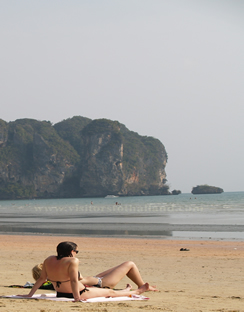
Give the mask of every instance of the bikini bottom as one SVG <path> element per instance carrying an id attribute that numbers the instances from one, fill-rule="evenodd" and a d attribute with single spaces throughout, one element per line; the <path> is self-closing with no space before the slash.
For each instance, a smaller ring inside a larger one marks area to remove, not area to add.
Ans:
<path id="1" fill-rule="evenodd" d="M 110 287 L 108 286 L 104 286 L 102 285 L 102 281 L 103 277 L 93 276 L 98 279 L 98 283 L 95 285 L 92 286 L 94 287 L 101 288 L 110 289 Z"/>
<path id="2" fill-rule="evenodd" d="M 98 279 L 98 283 L 96 285 L 92 285 L 95 287 L 102 288 L 102 278 L 95 276 L 94 277 Z"/>
<path id="3" fill-rule="evenodd" d="M 74 298 L 73 295 L 73 293 L 67 293 L 61 292 L 57 292 L 56 297 L 61 297 L 70 298 Z M 85 287 L 84 289 L 80 291 L 80 295 L 85 292 L 90 290 Z"/>

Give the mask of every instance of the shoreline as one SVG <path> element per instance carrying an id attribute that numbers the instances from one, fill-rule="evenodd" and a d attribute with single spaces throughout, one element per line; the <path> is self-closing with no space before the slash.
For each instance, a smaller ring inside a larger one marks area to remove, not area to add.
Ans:
<path id="1" fill-rule="evenodd" d="M 34 236 L 49 237 L 67 237 L 67 236 L 75 238 L 79 237 L 80 238 L 95 238 L 93 239 L 100 238 L 106 239 L 113 238 L 119 239 L 138 240 L 147 240 L 185 241 L 214 241 L 218 242 L 219 241 L 240 242 L 244 241 L 244 232 L 240 232 L 236 231 L 232 232 L 225 232 L 221 231 L 217 232 L 216 231 L 212 232 L 204 231 L 193 231 L 195 232 L 184 230 L 186 231 L 175 231 L 175 236 L 165 235 L 145 235 L 115 234 L 105 235 L 107 234 L 95 234 L 67 233 L 35 232 L 23 232 L 25 231 L 19 232 L 0 232 L 0 237 L 3 236 L 31 236 L 36 237 Z M 229 237 L 222 237 L 223 233 Z"/>
<path id="2" fill-rule="evenodd" d="M 95 275 L 122 262 L 130 260 L 136 263 L 142 275 L 144 281 L 157 286 L 161 292 L 147 292 L 146 296 L 150 298 L 147 302 L 135 301 L 104 303 L 75 304 L 71 302 L 53 302 L 45 300 L 33 300 L 1 298 L 0 302 L 1 312 L 24 312 L 28 310 L 36 312 L 65 312 L 70 310 L 75 311 L 120 311 L 124 312 L 155 311 L 197 312 L 204 311 L 244 311 L 243 278 L 244 242 L 239 241 L 150 239 L 136 239 L 105 237 L 87 237 L 36 235 L 17 235 L 12 233 L 11 235 L 1 235 L 0 245 L 1 251 L 0 257 L 1 265 L 0 269 L 1 277 L 1 295 L 22 294 L 28 293 L 29 289 L 20 289 L 5 287 L 13 284 L 24 285 L 27 281 L 34 282 L 31 273 L 31 268 L 42 261 L 51 254 L 55 254 L 56 246 L 60 241 L 71 240 L 75 241 L 78 245 L 79 252 L 78 257 L 80 261 L 79 269 L 83 276 Z M 130 280 L 125 276 L 116 288 L 123 288 Z M 38 290 L 38 293 L 49 293 L 45 290 Z M 181 248 L 187 248 L 189 251 L 180 251 Z M 135 284 L 131 283 L 134 289 Z"/>

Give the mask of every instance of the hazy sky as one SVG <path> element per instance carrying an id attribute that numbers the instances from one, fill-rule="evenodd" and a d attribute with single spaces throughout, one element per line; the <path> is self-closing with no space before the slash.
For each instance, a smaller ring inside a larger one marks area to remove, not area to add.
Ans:
<path id="1" fill-rule="evenodd" d="M 41 120 L 48 120 L 54 123 L 78 115 L 93 119 L 102 118 L 117 120 L 141 135 L 146 135 L 156 137 L 164 144 L 168 154 L 168 163 L 166 167 L 167 178 L 171 190 L 178 189 L 189 194 L 193 186 L 207 184 L 221 187 L 226 191 L 244 191 L 243 139 L 244 97 L 244 0 L 60 0 L 0 0 L 0 118 L 6 121 L 13 121 L 20 118 L 31 118 Z"/>

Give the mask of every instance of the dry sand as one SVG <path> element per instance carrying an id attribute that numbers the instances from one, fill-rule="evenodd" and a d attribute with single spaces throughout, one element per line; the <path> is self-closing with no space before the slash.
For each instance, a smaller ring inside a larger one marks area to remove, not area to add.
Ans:
<path id="1" fill-rule="evenodd" d="M 160 288 L 160 292 L 149 292 L 145 294 L 151 299 L 147 301 L 135 301 L 108 303 L 90 303 L 56 302 L 44 300 L 19 300 L 0 298 L 0 311 L 5 312 L 23 312 L 27 311 L 38 312 L 95 311 L 121 311 L 125 312 L 144 311 L 229 311 L 244 311 L 243 276 L 244 242 L 214 241 L 193 241 L 134 239 L 112 238 L 92 238 L 16 235 L 0 235 L 0 249 L 1 295 L 6 295 L 28 293 L 29 289 L 20 289 L 4 287 L 13 284 L 23 285 L 28 281 L 33 282 L 30 269 L 36 264 L 41 262 L 48 256 L 55 253 L 56 246 L 60 241 L 69 240 L 76 242 L 79 247 L 80 270 L 83 276 L 96 274 L 108 268 L 127 260 L 132 260 L 137 264 L 145 281 Z M 128 281 L 127 276 L 118 284 L 117 288 L 123 288 Z M 190 251 L 180 251 L 181 248 L 188 248 Z M 44 290 L 38 290 L 38 293 L 48 293 Z"/>

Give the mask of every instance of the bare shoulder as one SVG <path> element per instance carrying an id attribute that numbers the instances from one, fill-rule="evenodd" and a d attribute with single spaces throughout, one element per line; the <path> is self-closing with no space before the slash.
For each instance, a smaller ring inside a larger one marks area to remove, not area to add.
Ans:
<path id="1" fill-rule="evenodd" d="M 78 265 L 79 263 L 79 259 L 78 259 L 74 257 L 68 257 L 64 258 L 65 262 L 69 263 L 71 265 Z"/>
<path id="2" fill-rule="evenodd" d="M 51 261 L 57 260 L 57 257 L 53 255 L 48 257 L 44 260 L 44 263 L 53 262 Z"/>

